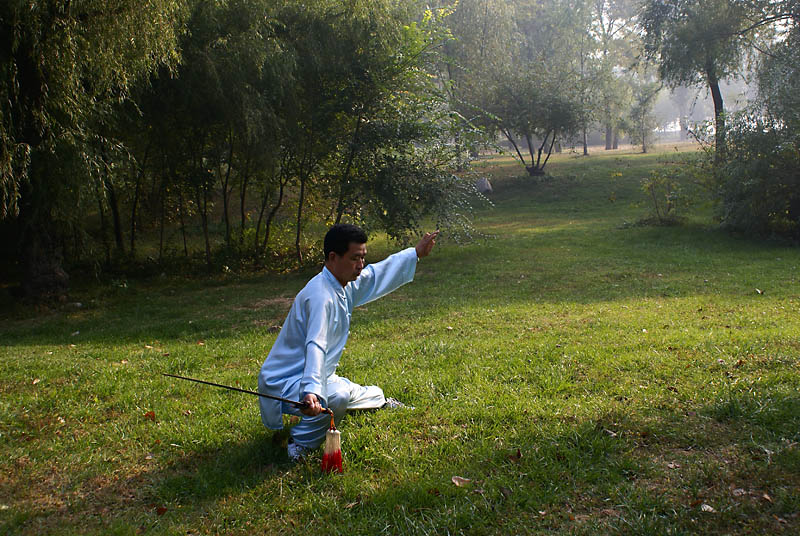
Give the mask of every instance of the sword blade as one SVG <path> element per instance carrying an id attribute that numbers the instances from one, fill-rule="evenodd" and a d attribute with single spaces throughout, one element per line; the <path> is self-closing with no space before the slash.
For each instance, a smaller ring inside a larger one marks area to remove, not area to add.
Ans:
<path id="1" fill-rule="evenodd" d="M 297 407 L 302 408 L 306 406 L 304 402 L 295 401 L 285 398 L 277 396 L 264 394 L 259 392 L 216 383 L 198 379 L 173 374 L 165 373 L 161 374 L 165 376 L 194 382 L 217 387 L 225 389 L 244 393 L 256 396 L 272 399 L 291 404 Z"/>

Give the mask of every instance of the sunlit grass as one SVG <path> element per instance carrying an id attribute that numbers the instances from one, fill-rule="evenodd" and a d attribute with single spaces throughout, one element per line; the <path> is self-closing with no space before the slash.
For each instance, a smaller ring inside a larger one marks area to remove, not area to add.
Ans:
<path id="1" fill-rule="evenodd" d="M 285 435 L 267 432 L 260 423 L 256 402 L 248 397 L 167 379 L 160 372 L 177 372 L 250 388 L 292 298 L 314 271 L 285 275 L 229 275 L 211 280 L 156 279 L 78 291 L 71 299 L 83 304 L 36 317 L 32 311 L 4 319 L 0 334 L 0 448 L 0 532 L 7 534 L 203 534 L 210 533 L 429 534 L 606 533 L 665 534 L 794 533 L 800 526 L 800 285 L 800 250 L 778 244 L 734 238 L 714 229 L 703 190 L 692 186 L 696 201 L 684 226 L 654 227 L 635 225 L 649 212 L 639 182 L 657 167 L 679 166 L 684 154 L 673 151 L 659 154 L 559 155 L 549 165 L 552 177 L 533 179 L 507 157 L 484 161 L 494 185 L 493 207 L 476 215 L 477 227 L 492 238 L 463 247 L 444 239 L 432 256 L 421 261 L 414 284 L 354 312 L 351 337 L 338 372 L 360 382 L 377 384 L 417 409 L 350 415 L 342 424 L 346 474 L 321 475 L 317 459 L 292 467 L 285 459 Z M 369 248 L 373 261 L 390 253 L 394 246 L 379 238 Z M 471 480 L 457 487 L 452 476 Z"/>

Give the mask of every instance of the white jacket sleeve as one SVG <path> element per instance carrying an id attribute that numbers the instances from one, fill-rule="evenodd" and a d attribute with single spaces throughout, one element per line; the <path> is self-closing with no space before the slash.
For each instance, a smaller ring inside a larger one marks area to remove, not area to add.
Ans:
<path id="1" fill-rule="evenodd" d="M 411 247 L 392 255 L 377 263 L 366 266 L 359 277 L 351 284 L 354 306 L 357 307 L 379 298 L 389 293 L 403 285 L 413 280 L 417 262 L 416 248 Z"/>

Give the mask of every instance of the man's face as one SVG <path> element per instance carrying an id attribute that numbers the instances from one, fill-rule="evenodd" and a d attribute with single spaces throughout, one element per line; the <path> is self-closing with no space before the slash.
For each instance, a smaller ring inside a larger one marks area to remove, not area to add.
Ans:
<path id="1" fill-rule="evenodd" d="M 350 241 L 348 251 L 341 256 L 334 252 L 330 252 L 326 265 L 331 272 L 343 286 L 349 282 L 357 279 L 365 265 L 365 257 L 367 252 L 366 245 L 353 242 Z"/>

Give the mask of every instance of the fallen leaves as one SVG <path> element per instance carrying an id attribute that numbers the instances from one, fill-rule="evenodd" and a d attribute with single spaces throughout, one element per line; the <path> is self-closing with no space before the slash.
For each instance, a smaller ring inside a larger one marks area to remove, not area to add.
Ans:
<path id="1" fill-rule="evenodd" d="M 351 509 L 356 506 L 360 505 L 362 502 L 362 498 L 360 494 L 355 497 L 353 501 L 348 503 L 343 507 L 346 509 Z"/>
<path id="2" fill-rule="evenodd" d="M 471 483 L 471 479 L 466 478 L 459 476 L 452 476 L 451 481 L 458 487 L 463 487 L 468 485 Z"/>
<path id="3" fill-rule="evenodd" d="M 155 510 L 157 515 L 160 516 L 164 515 L 167 511 L 167 507 L 159 505 L 155 503 L 151 503 L 146 506 L 150 509 L 154 509 Z"/>
<path id="4" fill-rule="evenodd" d="M 156 419 L 154 411 L 148 411 L 142 416 L 146 419 L 154 422 L 157 420 Z"/>
<path id="5" fill-rule="evenodd" d="M 511 454 L 506 457 L 513 463 L 519 463 L 522 456 L 521 451 L 518 447 L 516 454 Z"/>

